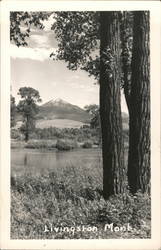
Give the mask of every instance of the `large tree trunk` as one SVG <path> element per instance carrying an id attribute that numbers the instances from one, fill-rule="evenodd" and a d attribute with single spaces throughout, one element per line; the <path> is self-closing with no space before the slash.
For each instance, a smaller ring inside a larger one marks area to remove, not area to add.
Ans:
<path id="1" fill-rule="evenodd" d="M 130 108 L 129 136 L 129 148 L 128 171 L 128 180 L 130 189 L 133 194 L 139 190 L 145 192 L 149 189 L 150 175 L 150 74 L 149 69 L 150 64 L 149 59 L 149 13 L 144 11 L 137 12 L 134 12 L 134 19 L 133 42 L 132 71 L 131 93 Z"/>
<path id="2" fill-rule="evenodd" d="M 118 12 L 112 12 L 100 12 L 100 34 L 101 38 L 100 51 L 100 116 L 101 120 L 102 140 L 103 167 L 103 194 L 105 199 L 108 199 L 110 195 L 122 193 L 124 190 L 125 183 L 124 158 L 123 143 L 122 134 L 122 120 L 121 116 L 120 95 L 120 33 L 118 16 Z"/>

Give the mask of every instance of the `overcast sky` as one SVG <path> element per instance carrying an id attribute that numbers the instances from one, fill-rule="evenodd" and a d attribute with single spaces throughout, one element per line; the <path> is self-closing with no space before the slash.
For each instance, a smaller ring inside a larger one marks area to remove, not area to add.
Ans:
<path id="1" fill-rule="evenodd" d="M 56 50 L 57 44 L 53 31 L 50 30 L 50 26 L 53 21 L 52 19 L 45 23 L 45 30 L 38 30 L 32 29 L 30 37 L 28 41 L 28 47 L 18 47 L 11 43 L 10 49 L 11 59 L 11 76 L 12 94 L 16 99 L 18 101 L 17 93 L 19 88 L 26 86 L 32 87 L 38 90 L 42 99 L 42 104 L 53 99 L 60 98 L 66 101 L 79 106 L 82 107 L 89 104 L 99 104 L 99 86 L 95 84 L 94 78 L 88 76 L 88 74 L 84 71 L 79 70 L 75 71 L 71 71 L 67 69 L 66 64 L 62 61 L 54 61 L 49 57 L 50 53 Z M 122 108 L 126 113 L 126 108 L 124 100 L 122 100 Z"/>

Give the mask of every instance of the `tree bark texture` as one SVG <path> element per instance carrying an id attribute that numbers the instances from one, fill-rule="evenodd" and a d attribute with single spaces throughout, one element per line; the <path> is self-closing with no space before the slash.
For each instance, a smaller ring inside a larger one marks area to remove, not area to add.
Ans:
<path id="1" fill-rule="evenodd" d="M 129 133 L 129 148 L 128 171 L 128 181 L 131 192 L 134 193 L 140 190 L 143 192 L 149 191 L 150 175 L 150 71 L 150 61 L 149 38 L 149 12 L 143 11 L 135 11 L 134 14 L 133 41 L 132 69 L 131 95 L 130 100 L 130 110 Z"/>
<path id="2" fill-rule="evenodd" d="M 100 113 L 102 136 L 102 144 L 103 166 L 103 194 L 105 199 L 108 199 L 110 195 L 118 194 L 124 192 L 125 181 L 124 174 L 125 176 L 124 165 L 124 155 L 122 133 L 122 120 L 121 116 L 120 95 L 120 32 L 118 16 L 118 12 L 100 12 L 100 34 L 101 38 L 100 49 Z"/>

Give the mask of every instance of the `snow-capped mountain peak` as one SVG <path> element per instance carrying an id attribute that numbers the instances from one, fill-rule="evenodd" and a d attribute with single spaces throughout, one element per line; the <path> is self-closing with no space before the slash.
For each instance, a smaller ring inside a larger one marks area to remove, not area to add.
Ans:
<path id="1" fill-rule="evenodd" d="M 69 104 L 69 103 L 61 99 L 62 98 L 56 98 L 58 99 L 53 99 L 43 105 L 44 107 L 47 106 L 60 106 Z"/>
<path id="2" fill-rule="evenodd" d="M 43 118 L 44 119 L 65 119 L 77 121 L 80 121 L 84 123 L 89 122 L 90 118 L 89 115 L 86 111 L 81 108 L 66 101 L 60 98 L 55 98 L 57 99 L 52 99 L 41 106 L 40 107 L 39 117 Z"/>

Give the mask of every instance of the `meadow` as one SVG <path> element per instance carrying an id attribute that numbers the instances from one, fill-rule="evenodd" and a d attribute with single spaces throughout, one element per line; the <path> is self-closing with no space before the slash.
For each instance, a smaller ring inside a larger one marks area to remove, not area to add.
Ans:
<path id="1" fill-rule="evenodd" d="M 41 128 L 41 129 L 49 127 L 65 128 L 81 128 L 79 127 L 83 126 L 83 122 L 77 121 L 66 119 L 49 119 L 51 120 L 47 119 L 43 119 L 41 120 L 37 120 L 36 125 L 37 128 Z"/>
<path id="2" fill-rule="evenodd" d="M 15 175 L 14 167 L 11 178 L 11 239 L 98 239 L 127 238 L 150 238 L 151 232 L 151 204 L 150 197 L 146 194 L 144 195 L 139 192 L 134 196 L 130 194 L 127 186 L 127 190 L 123 195 L 113 196 L 107 201 L 103 199 L 102 190 L 102 165 L 101 160 L 95 161 L 84 168 L 83 161 L 81 166 L 75 162 L 72 165 L 72 159 L 70 164 L 64 164 L 60 167 L 55 167 L 43 173 L 36 171 L 33 173 L 21 171 Z M 75 153 L 82 148 L 90 150 L 93 146 L 101 147 L 101 143 L 99 139 L 99 131 L 86 128 L 42 128 L 44 129 L 37 128 L 32 135 L 32 137 L 26 144 L 21 140 L 17 131 L 12 131 L 12 135 L 15 139 L 12 142 L 12 148 L 22 148 L 27 148 L 31 150 L 55 150 L 66 151 L 71 150 Z M 124 130 L 125 161 L 127 165 L 128 141 L 128 130 Z M 48 166 L 44 164 L 44 169 Z"/>
<path id="3" fill-rule="evenodd" d="M 57 168 L 43 175 L 35 174 L 23 174 L 15 177 L 14 174 L 11 178 L 11 238 L 14 239 L 98 239 L 127 238 L 150 238 L 150 232 L 151 204 L 149 195 L 144 195 L 138 192 L 134 197 L 128 191 L 122 195 L 114 196 L 107 201 L 102 197 L 102 168 L 100 164 L 90 166 L 86 169 L 76 165 L 65 166 L 61 168 Z M 112 222 L 117 231 L 104 230 L 106 224 L 111 225 Z M 127 228 L 128 223 L 132 229 L 128 230 L 122 230 L 118 231 L 118 227 Z M 92 226 L 98 229 L 91 231 Z M 48 230 L 52 226 L 54 230 Z M 79 229 L 85 227 L 87 230 Z"/>

